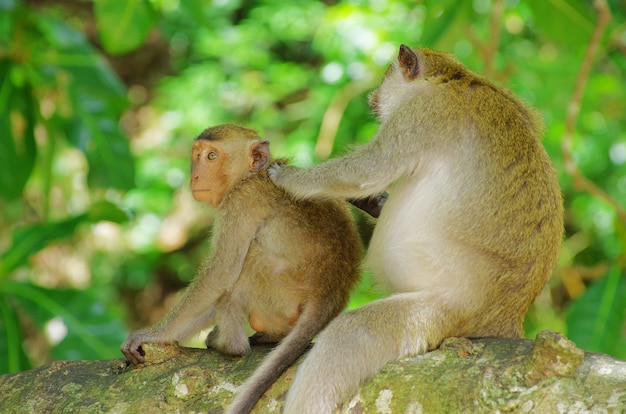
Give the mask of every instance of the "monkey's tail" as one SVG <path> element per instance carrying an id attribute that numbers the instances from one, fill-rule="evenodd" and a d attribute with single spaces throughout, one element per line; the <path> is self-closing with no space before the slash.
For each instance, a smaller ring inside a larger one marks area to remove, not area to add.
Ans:
<path id="1" fill-rule="evenodd" d="M 264 393 L 282 374 L 288 368 L 302 355 L 313 338 L 328 322 L 335 315 L 319 315 L 319 309 L 328 310 L 332 306 L 318 306 L 308 303 L 304 308 L 295 326 L 283 340 L 270 352 L 248 380 L 240 386 L 233 401 L 226 410 L 226 414 L 245 414 L 250 412 Z"/>

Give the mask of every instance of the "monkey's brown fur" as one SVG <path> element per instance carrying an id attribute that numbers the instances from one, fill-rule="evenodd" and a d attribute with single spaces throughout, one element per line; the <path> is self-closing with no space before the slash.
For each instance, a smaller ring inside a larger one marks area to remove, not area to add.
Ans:
<path id="1" fill-rule="evenodd" d="M 351 289 L 359 277 L 360 241 L 344 201 L 296 200 L 270 181 L 266 172 L 269 161 L 269 144 L 251 130 L 231 125 L 224 125 L 205 130 L 193 144 L 191 186 L 195 198 L 215 205 L 217 216 L 213 231 L 210 256 L 178 303 L 164 318 L 151 328 L 131 333 L 120 349 L 133 364 L 144 362 L 141 345 L 148 342 L 164 343 L 181 340 L 207 326 L 217 325 L 207 339 L 207 345 L 229 354 L 239 355 L 248 351 L 250 344 L 245 332 L 245 319 L 259 333 L 252 338 L 256 342 L 280 342 L 247 382 L 239 390 L 228 412 L 233 413 L 249 412 L 263 393 L 287 367 L 299 357 L 316 334 L 345 307 Z"/>
<path id="2" fill-rule="evenodd" d="M 563 230 L 561 193 L 554 169 L 539 140 L 544 130 L 539 115 L 511 93 L 465 68 L 450 55 L 426 49 L 413 50 L 402 44 L 397 60 L 391 65 L 378 89 L 370 96 L 370 104 L 380 121 L 379 131 L 370 142 L 345 155 L 308 169 L 274 166 L 268 171 L 274 182 L 299 198 L 364 198 L 388 190 L 390 194 L 384 206 L 370 242 L 366 263 L 380 281 L 396 293 L 335 318 L 323 332 L 299 370 L 288 394 L 284 412 L 288 414 L 328 413 L 357 390 L 358 384 L 391 360 L 432 350 L 449 336 L 483 337 L 488 336 L 515 337 L 523 335 L 523 321 L 527 309 L 548 280 L 557 260 Z"/>

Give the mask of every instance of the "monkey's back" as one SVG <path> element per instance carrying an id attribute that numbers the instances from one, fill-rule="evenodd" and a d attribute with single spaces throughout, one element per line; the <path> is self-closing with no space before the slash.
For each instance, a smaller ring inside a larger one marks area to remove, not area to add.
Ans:
<path id="1" fill-rule="evenodd" d="M 482 197 L 470 197 L 471 201 L 465 204 L 467 209 L 472 209 L 475 219 L 463 223 L 468 235 L 477 235 L 469 242 L 478 247 L 478 251 L 491 257 L 490 262 L 495 264 L 491 279 L 494 297 L 511 297 L 502 312 L 507 315 L 512 307 L 521 310 L 517 324 L 520 330 L 527 309 L 550 277 L 556 263 L 563 232 L 563 208 L 561 191 L 554 168 L 540 140 L 543 133 L 543 125 L 537 113 L 504 89 L 485 81 L 468 86 L 467 99 L 472 112 L 468 114 L 468 123 L 474 127 L 475 150 L 469 155 L 477 180 L 475 184 Z"/>
<path id="2" fill-rule="evenodd" d="M 304 303 L 311 298 L 322 298 L 334 316 L 344 308 L 349 298 L 349 292 L 359 278 L 361 251 L 360 239 L 346 203 L 335 200 L 297 200 L 283 190 L 275 186 L 264 172 L 245 178 L 229 195 L 229 203 L 236 203 L 236 199 L 254 197 L 259 200 L 258 209 L 267 211 L 257 230 L 246 257 L 241 276 L 246 279 L 245 294 L 251 298 L 250 303 L 261 301 L 270 303 L 267 312 L 279 311 L 282 303 Z M 272 303 L 277 303 L 277 309 L 272 309 Z"/>

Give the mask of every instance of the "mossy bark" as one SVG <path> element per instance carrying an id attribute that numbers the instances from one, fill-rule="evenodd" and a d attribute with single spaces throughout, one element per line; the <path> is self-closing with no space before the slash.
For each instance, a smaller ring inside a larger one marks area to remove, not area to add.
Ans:
<path id="1" fill-rule="evenodd" d="M 568 412 L 626 413 L 626 362 L 600 354 L 586 353 L 578 349 L 562 335 L 547 331 L 538 335 L 535 341 L 519 339 L 449 339 L 437 350 L 426 354 L 393 362 L 384 367 L 375 377 L 364 383 L 358 393 L 339 410 L 343 413 L 473 413 L 518 412 L 547 413 Z M 164 347 L 146 346 L 147 364 L 129 368 L 124 360 L 58 361 L 30 371 L 0 376 L 0 413 L 165 413 L 172 412 L 221 413 L 231 399 L 236 388 L 255 368 L 269 351 L 269 347 L 255 347 L 250 354 L 239 358 L 228 357 L 213 351 L 183 348 L 174 345 Z M 257 413 L 279 413 L 296 368 L 290 368 L 264 396 L 256 407 Z"/>

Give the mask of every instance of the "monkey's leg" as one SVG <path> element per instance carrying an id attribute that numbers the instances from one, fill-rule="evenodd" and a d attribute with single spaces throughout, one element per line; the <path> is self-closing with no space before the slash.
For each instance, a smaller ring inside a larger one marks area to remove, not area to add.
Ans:
<path id="1" fill-rule="evenodd" d="M 216 316 L 215 318 L 216 328 L 207 335 L 206 341 L 206 345 L 219 351 L 231 355 L 241 355 L 250 351 L 250 344 L 245 329 L 245 311 L 241 301 L 230 294 L 224 294 L 220 299 L 216 305 Z"/>
<path id="2" fill-rule="evenodd" d="M 333 315 L 336 312 L 321 300 L 316 300 L 307 303 L 293 328 L 270 354 L 266 356 L 262 363 L 238 390 L 236 395 L 231 404 L 226 411 L 226 414 L 241 414 L 250 412 L 264 393 L 275 381 L 297 358 L 301 356 L 315 335 Z M 320 374 L 315 370 L 316 375 Z"/>
<path id="3" fill-rule="evenodd" d="M 397 294 L 343 314 L 334 319 L 321 334 L 307 357 L 298 370 L 294 381 L 287 396 L 284 414 L 318 414 L 331 413 L 337 405 L 355 393 L 362 381 L 372 376 L 386 363 L 404 356 L 420 354 L 436 348 L 449 334 L 451 330 L 446 321 L 452 319 L 459 320 L 447 313 L 453 310 L 447 308 L 446 301 L 454 301 L 439 292 L 423 292 L 417 292 Z"/>

